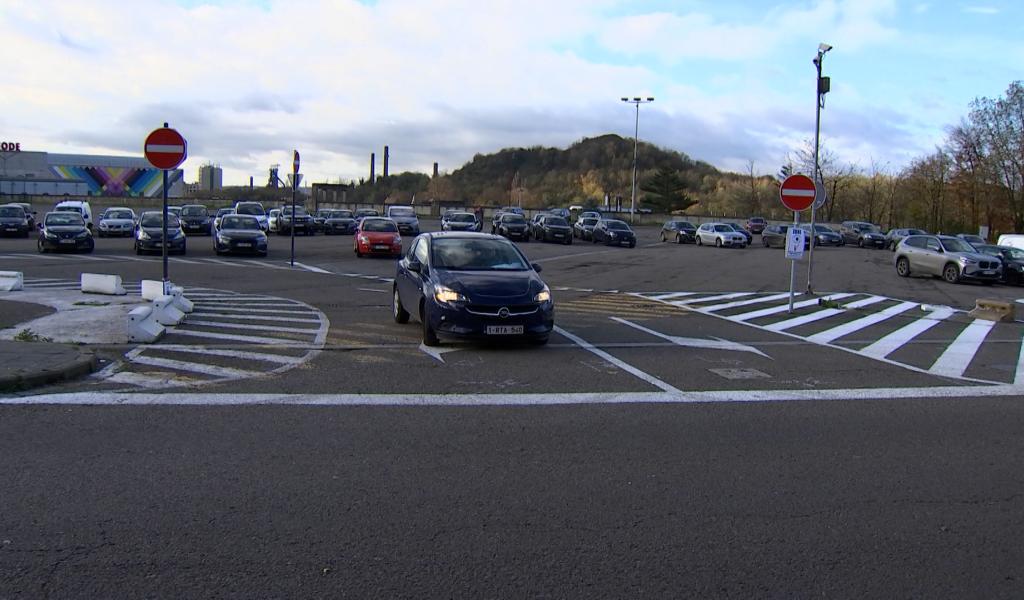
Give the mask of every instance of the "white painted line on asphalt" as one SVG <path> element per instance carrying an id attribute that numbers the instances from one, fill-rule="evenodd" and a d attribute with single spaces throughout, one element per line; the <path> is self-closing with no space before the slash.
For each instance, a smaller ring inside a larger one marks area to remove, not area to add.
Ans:
<path id="1" fill-rule="evenodd" d="M 243 370 L 207 364 L 147 356 L 142 353 L 132 359 L 132 363 L 181 371 L 191 372 L 216 377 L 238 379 L 258 377 L 262 372 Z"/>
<path id="2" fill-rule="evenodd" d="M 964 399 L 1018 397 L 1024 393 L 1024 388 L 1013 385 L 974 385 L 900 388 L 808 389 L 784 390 L 740 390 L 597 393 L 475 394 L 285 394 L 238 393 L 234 394 L 188 393 L 82 392 L 46 394 L 0 398 L 0 405 L 152 405 L 207 406 L 287 405 L 302 406 L 511 406 L 615 404 L 750 403 L 773 402 L 844 402 L 880 400 L 893 401 L 912 399 Z"/>
<path id="3" fill-rule="evenodd" d="M 209 263 L 230 266 L 235 267 L 239 266 L 239 263 L 213 258 L 203 258 L 202 261 Z"/>
<path id="4" fill-rule="evenodd" d="M 195 298 L 197 303 L 208 303 L 221 300 L 235 302 L 242 306 L 248 306 L 248 303 L 260 302 L 271 303 L 290 306 L 301 305 L 301 302 L 282 298 L 263 296 L 237 294 L 228 296 L 204 296 L 197 294 L 191 294 L 186 290 L 184 295 L 188 298 Z"/>
<path id="5" fill-rule="evenodd" d="M 76 258 L 83 260 L 95 262 L 112 262 L 114 259 L 105 258 L 98 256 L 81 254 L 76 256 Z"/>
<path id="6" fill-rule="evenodd" d="M 279 265 L 264 261 L 254 260 L 248 261 L 253 264 L 261 266 L 268 268 L 280 270 L 292 270 L 288 267 Z"/>
<path id="7" fill-rule="evenodd" d="M 290 303 L 285 301 L 275 302 L 265 302 L 258 299 L 232 298 L 224 300 L 230 300 L 234 306 L 241 308 L 252 307 L 269 308 L 267 307 L 294 308 L 302 305 L 299 303 Z M 207 307 L 214 306 L 220 306 L 224 303 L 213 301 L 216 299 L 208 298 L 193 302 L 197 306 Z M 188 299 L 187 291 L 185 295 Z"/>
<path id="8" fill-rule="evenodd" d="M 169 328 L 168 334 L 209 339 L 244 342 L 255 344 L 263 344 L 274 345 L 280 347 L 289 347 L 308 348 L 311 343 L 295 341 L 290 345 L 288 339 L 259 336 L 253 336 L 203 331 Z M 316 330 L 312 330 L 311 333 L 316 333 Z"/>
<path id="9" fill-rule="evenodd" d="M 988 320 L 976 319 L 967 326 L 939 357 L 928 371 L 932 373 L 945 376 L 961 377 L 972 361 L 985 338 L 997 322 Z"/>
<path id="10" fill-rule="evenodd" d="M 118 260 L 140 262 L 155 262 L 158 260 L 154 258 L 146 258 L 134 256 L 108 255 L 102 255 L 113 260 Z"/>
<path id="11" fill-rule="evenodd" d="M 371 292 L 382 293 L 389 293 L 389 290 L 381 289 L 359 288 L 357 288 L 357 291 Z"/>
<path id="12" fill-rule="evenodd" d="M 594 251 L 586 252 L 543 258 L 532 261 L 533 262 L 541 263 L 551 261 L 568 259 L 591 256 L 613 252 L 617 252 L 619 250 L 602 250 L 600 251 Z"/>
<path id="13" fill-rule="evenodd" d="M 883 321 L 917 307 L 919 303 L 909 302 L 901 302 L 901 303 L 887 308 L 883 310 L 810 336 L 806 339 L 813 342 L 825 344 Z"/>
<path id="14" fill-rule="evenodd" d="M 445 348 L 437 347 L 429 347 L 422 343 L 417 348 L 422 352 L 444 364 L 443 354 L 459 350 L 462 348 L 454 347 L 449 347 Z"/>
<path id="15" fill-rule="evenodd" d="M 300 268 L 311 272 L 325 274 L 332 274 L 332 272 L 318 267 L 304 264 L 299 262 L 295 262 L 294 265 Z"/>
<path id="16" fill-rule="evenodd" d="M 897 330 L 892 332 L 859 351 L 860 353 L 873 358 L 884 358 L 898 349 L 919 335 L 937 325 L 955 313 L 952 308 L 938 307 L 925 316 L 920 318 Z"/>
<path id="17" fill-rule="evenodd" d="M 306 310 L 286 310 L 280 309 L 258 308 L 223 306 L 217 303 L 201 302 L 195 302 L 195 306 L 214 309 L 220 312 L 231 312 L 250 313 L 290 315 L 316 315 L 316 311 Z"/>
<path id="18" fill-rule="evenodd" d="M 271 333 L 289 333 L 316 334 L 318 330 L 311 328 L 303 328 L 281 327 L 266 325 L 251 325 L 187 319 L 186 324 L 190 326 L 201 326 L 221 328 L 260 331 Z"/>
<path id="19" fill-rule="evenodd" d="M 841 305 L 846 309 L 858 309 L 888 300 L 888 298 L 880 296 L 869 296 L 869 297 Z"/>
<path id="20" fill-rule="evenodd" d="M 789 293 L 781 293 L 772 295 L 759 297 L 709 306 L 697 307 L 692 307 L 696 310 L 704 312 L 711 312 L 749 305 L 769 302 L 773 302 L 779 300 L 788 299 Z M 673 302 L 674 305 L 678 305 L 678 303 Z"/>
<path id="21" fill-rule="evenodd" d="M 293 322 L 296 323 L 320 323 L 319 319 L 315 319 L 292 317 L 275 316 L 253 315 L 241 315 L 200 311 L 195 311 L 189 314 L 189 319 L 196 317 L 200 317 L 205 319 L 216 318 L 241 320 Z"/>
<path id="22" fill-rule="evenodd" d="M 719 338 L 707 339 L 673 336 L 665 334 L 618 317 L 609 317 L 614 321 L 671 342 L 677 346 L 729 351 L 741 351 L 754 353 L 769 359 L 766 354 L 754 347 L 737 342 L 733 342 Z"/>
<path id="23" fill-rule="evenodd" d="M 747 321 L 788 311 L 788 303 L 784 303 L 776 306 L 737 315 L 731 315 L 724 317 L 730 320 L 741 321 Z M 813 299 L 794 303 L 794 309 L 807 307 L 816 305 L 820 302 L 818 297 Z M 851 293 L 841 293 L 839 294 L 833 294 L 827 297 L 828 299 L 835 300 L 855 295 Z"/>
<path id="24" fill-rule="evenodd" d="M 740 292 L 736 293 L 721 294 L 691 299 L 683 301 L 673 302 L 672 304 L 682 307 L 692 308 L 696 310 L 705 310 L 705 307 L 693 306 L 692 305 L 705 302 L 711 302 L 719 300 L 729 300 L 742 297 L 749 297 L 754 293 L 748 292 Z"/>
<path id="25" fill-rule="evenodd" d="M 666 293 L 649 296 L 645 296 L 641 294 L 640 296 L 649 299 L 659 301 L 664 301 L 676 298 L 695 295 L 697 292 L 674 292 L 670 293 Z"/>
<path id="26" fill-rule="evenodd" d="M 782 331 L 820 320 L 836 315 L 845 313 L 843 309 L 827 308 L 804 315 L 766 325 L 764 328 L 770 331 Z"/>
<path id="27" fill-rule="evenodd" d="M 163 344 L 156 346 L 151 346 L 153 350 L 168 351 L 235 358 L 292 365 L 299 364 L 304 361 L 302 357 L 289 356 L 276 354 L 206 347 L 206 346 L 174 344 L 176 345 Z"/>
<path id="28" fill-rule="evenodd" d="M 190 265 L 203 264 L 196 260 L 191 260 L 178 257 L 168 257 L 168 262 L 172 262 L 182 264 L 192 264 Z"/>
<path id="29" fill-rule="evenodd" d="M 1017 365 L 1015 373 L 1014 382 L 1015 385 L 1020 385 L 1024 386 L 1024 340 L 1022 340 L 1021 348 L 1019 352 Z"/>
<path id="30" fill-rule="evenodd" d="M 554 331 L 573 342 L 580 347 L 598 356 L 606 361 L 644 381 L 655 387 L 671 393 L 681 393 L 678 389 L 663 381 L 628 364 L 623 361 L 596 347 L 590 343 L 556 325 Z"/>
<path id="31" fill-rule="evenodd" d="M 66 255 L 52 254 L 54 253 L 38 254 L 12 253 L 8 256 L 21 258 L 40 259 L 73 260 L 73 257 Z"/>

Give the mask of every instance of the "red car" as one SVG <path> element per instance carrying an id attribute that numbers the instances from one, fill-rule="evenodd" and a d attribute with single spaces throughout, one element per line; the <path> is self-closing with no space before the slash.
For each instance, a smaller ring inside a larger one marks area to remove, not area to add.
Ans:
<path id="1" fill-rule="evenodd" d="M 395 258 L 402 256 L 402 240 L 396 223 L 388 218 L 367 217 L 361 221 L 355 233 L 354 240 L 354 250 L 356 255 L 361 258 L 365 255 L 387 255 Z"/>
<path id="2" fill-rule="evenodd" d="M 745 229 L 752 234 L 761 234 L 767 226 L 767 223 L 765 219 L 761 217 L 750 217 L 746 223 Z"/>

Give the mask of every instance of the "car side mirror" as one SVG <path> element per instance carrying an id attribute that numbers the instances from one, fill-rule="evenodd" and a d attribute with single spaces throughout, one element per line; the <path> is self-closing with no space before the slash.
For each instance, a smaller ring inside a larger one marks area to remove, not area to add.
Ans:
<path id="1" fill-rule="evenodd" d="M 542 265 L 538 263 L 532 263 L 532 267 L 535 272 L 540 273 L 542 270 Z"/>
<path id="2" fill-rule="evenodd" d="M 408 270 L 412 272 L 420 273 L 422 270 L 422 265 L 419 261 L 413 260 L 409 260 L 407 266 Z"/>

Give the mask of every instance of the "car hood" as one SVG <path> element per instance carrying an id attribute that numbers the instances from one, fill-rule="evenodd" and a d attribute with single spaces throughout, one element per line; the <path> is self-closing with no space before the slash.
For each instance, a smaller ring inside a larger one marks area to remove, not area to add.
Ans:
<path id="1" fill-rule="evenodd" d="M 393 221 L 399 224 L 413 224 L 418 223 L 418 218 L 414 216 L 412 217 L 391 217 Z"/>
<path id="2" fill-rule="evenodd" d="M 196 215 L 192 215 L 188 216 L 183 216 L 178 219 L 188 222 L 204 222 L 212 218 L 212 217 L 208 215 L 204 216 Z"/>
<path id="3" fill-rule="evenodd" d="M 27 222 L 27 218 L 21 217 L 0 217 L 0 223 L 7 224 L 23 224 Z"/>
<path id="4" fill-rule="evenodd" d="M 975 261 L 993 261 L 1002 262 L 1002 258 L 978 252 L 949 252 L 948 255 L 959 258 L 964 258 Z"/>
<path id="5" fill-rule="evenodd" d="M 100 220 L 100 224 L 115 225 L 134 225 L 134 220 L 130 219 L 110 218 L 105 218 Z"/>
<path id="6" fill-rule="evenodd" d="M 532 296 L 543 289 L 543 283 L 533 269 L 522 271 L 451 271 L 443 269 L 435 269 L 435 275 L 438 282 L 466 296 L 471 302 L 488 303 L 506 302 Z"/>
<path id="7" fill-rule="evenodd" d="M 230 237 L 238 239 L 244 239 L 248 238 L 252 239 L 264 237 L 266 236 L 261 230 L 243 229 L 222 229 L 217 233 Z"/>
<path id="8" fill-rule="evenodd" d="M 148 235 L 152 237 L 158 237 L 162 235 L 162 227 L 140 227 L 140 230 L 144 231 Z M 181 229 L 177 227 L 168 227 L 167 230 L 168 235 L 174 236 L 181 232 Z"/>
<path id="9" fill-rule="evenodd" d="M 347 217 L 332 217 L 330 218 L 326 218 L 325 221 L 326 223 L 339 224 L 343 224 L 354 223 L 356 219 Z"/>
<path id="10" fill-rule="evenodd" d="M 617 236 L 626 237 L 634 237 L 635 233 L 630 230 L 607 230 L 609 234 L 615 233 Z"/>
<path id="11" fill-rule="evenodd" d="M 365 231 L 360 231 L 359 234 L 366 237 L 368 239 L 373 243 L 391 243 L 398 234 L 397 232 L 387 232 Z"/>
<path id="12" fill-rule="evenodd" d="M 567 231 L 571 228 L 569 226 L 561 225 L 546 225 L 543 227 L 549 230 L 560 231 Z"/>
<path id="13" fill-rule="evenodd" d="M 84 231 L 88 231 L 85 226 L 75 225 L 66 225 L 64 226 L 51 226 L 45 227 L 45 231 L 53 234 L 64 233 L 80 233 Z"/>
<path id="14" fill-rule="evenodd" d="M 884 239 L 885 235 L 877 232 L 862 232 L 861 235 L 868 238 L 877 239 L 881 238 Z"/>

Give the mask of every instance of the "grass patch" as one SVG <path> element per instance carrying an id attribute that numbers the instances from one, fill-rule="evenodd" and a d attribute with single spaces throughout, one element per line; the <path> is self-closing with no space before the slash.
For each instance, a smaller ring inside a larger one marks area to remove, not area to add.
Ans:
<path id="1" fill-rule="evenodd" d="M 53 342 L 52 338 L 42 336 L 34 332 L 31 329 L 27 328 L 18 332 L 13 338 L 15 341 L 30 342 Z"/>

